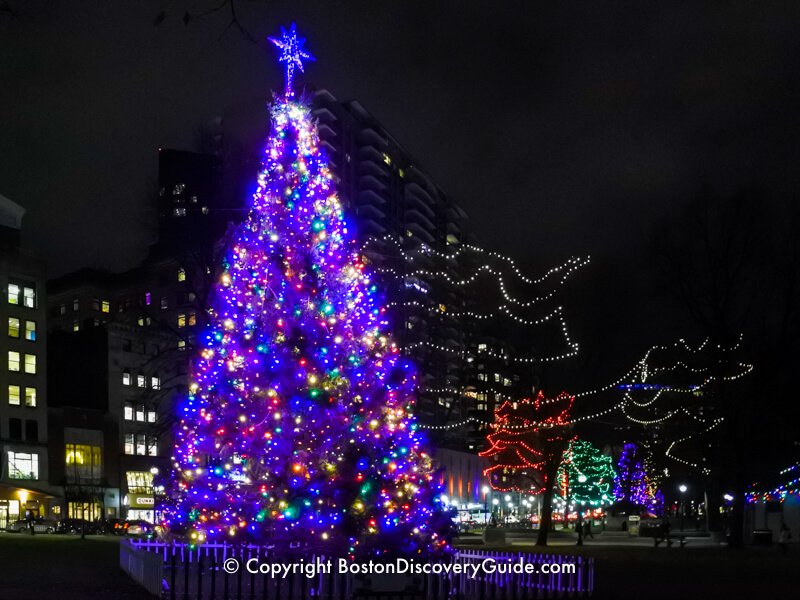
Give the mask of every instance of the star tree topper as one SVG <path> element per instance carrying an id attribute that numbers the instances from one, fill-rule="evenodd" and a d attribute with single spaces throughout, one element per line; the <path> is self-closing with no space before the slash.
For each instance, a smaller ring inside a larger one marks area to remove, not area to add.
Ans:
<path id="1" fill-rule="evenodd" d="M 282 26 L 281 31 L 282 39 L 277 39 L 271 37 L 267 39 L 274 44 L 280 49 L 281 53 L 279 60 L 281 62 L 286 63 L 286 73 L 285 94 L 288 99 L 293 96 L 292 86 L 295 66 L 303 73 L 304 69 L 302 60 L 313 61 L 316 59 L 302 48 L 306 38 L 297 37 L 297 31 L 296 24 L 292 23 L 288 31 Z"/>

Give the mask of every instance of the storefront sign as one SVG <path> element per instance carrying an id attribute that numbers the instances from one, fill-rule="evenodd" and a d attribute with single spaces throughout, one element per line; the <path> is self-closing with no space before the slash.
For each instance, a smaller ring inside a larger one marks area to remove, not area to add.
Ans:
<path id="1" fill-rule="evenodd" d="M 140 494 L 128 494 L 129 507 L 133 509 L 150 509 L 154 508 L 155 502 L 154 496 L 150 495 Z"/>

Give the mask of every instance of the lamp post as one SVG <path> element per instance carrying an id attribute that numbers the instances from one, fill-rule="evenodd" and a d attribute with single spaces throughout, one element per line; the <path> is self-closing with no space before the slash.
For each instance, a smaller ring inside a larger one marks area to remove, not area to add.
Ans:
<path id="1" fill-rule="evenodd" d="M 681 501 L 680 510 L 681 514 L 680 525 L 680 529 L 683 533 L 684 527 L 685 505 L 685 494 L 688 489 L 687 485 L 682 484 L 678 487 L 681 494 Z"/>
<path id="2" fill-rule="evenodd" d="M 484 525 L 486 526 L 488 523 L 488 495 L 491 489 L 487 486 L 483 486 L 481 492 L 482 490 L 484 501 Z"/>

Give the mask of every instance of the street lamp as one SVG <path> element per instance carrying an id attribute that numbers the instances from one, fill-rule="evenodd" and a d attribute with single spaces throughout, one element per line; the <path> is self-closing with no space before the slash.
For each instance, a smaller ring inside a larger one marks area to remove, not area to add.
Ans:
<path id="1" fill-rule="evenodd" d="M 488 495 L 491 489 L 487 486 L 483 486 L 481 491 L 482 491 L 484 499 L 484 525 L 486 526 L 488 523 Z"/>
<path id="2" fill-rule="evenodd" d="M 685 500 L 684 495 L 688 489 L 687 485 L 682 484 L 678 487 L 681 494 L 681 505 L 680 509 L 681 513 L 680 525 L 680 529 L 683 533 L 684 527 L 685 505 Z"/>

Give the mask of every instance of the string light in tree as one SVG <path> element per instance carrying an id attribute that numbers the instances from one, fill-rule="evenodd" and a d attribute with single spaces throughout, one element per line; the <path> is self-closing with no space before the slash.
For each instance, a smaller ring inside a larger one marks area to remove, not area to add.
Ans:
<path id="1" fill-rule="evenodd" d="M 269 544 L 351 556 L 432 555 L 448 550 L 449 517 L 442 513 L 441 492 L 426 443 L 414 416 L 415 369 L 388 335 L 388 323 L 374 278 L 361 260 L 336 191 L 334 175 L 320 145 L 311 109 L 292 90 L 293 70 L 310 58 L 293 26 L 276 43 L 286 66 L 286 90 L 271 104 L 271 129 L 248 215 L 233 234 L 212 299 L 211 321 L 192 365 L 189 394 L 179 406 L 171 485 L 163 508 L 166 526 L 188 528 L 191 543 L 221 542 Z"/>

